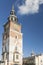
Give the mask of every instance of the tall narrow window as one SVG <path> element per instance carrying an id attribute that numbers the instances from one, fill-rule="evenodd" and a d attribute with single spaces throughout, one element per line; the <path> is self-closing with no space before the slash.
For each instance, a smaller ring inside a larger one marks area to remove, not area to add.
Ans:
<path id="1" fill-rule="evenodd" d="M 17 50 L 17 45 L 15 48 L 16 52 Z"/>
<path id="2" fill-rule="evenodd" d="M 15 61 L 15 55 L 13 55 L 13 61 Z"/>
<path id="3" fill-rule="evenodd" d="M 16 59 L 19 59 L 19 55 L 16 55 Z"/>

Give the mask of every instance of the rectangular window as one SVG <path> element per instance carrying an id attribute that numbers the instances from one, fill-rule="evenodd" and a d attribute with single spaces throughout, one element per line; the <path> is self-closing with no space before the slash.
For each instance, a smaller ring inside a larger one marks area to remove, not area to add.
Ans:
<path id="1" fill-rule="evenodd" d="M 16 55 L 16 59 L 19 59 L 19 57 L 20 56 Z"/>

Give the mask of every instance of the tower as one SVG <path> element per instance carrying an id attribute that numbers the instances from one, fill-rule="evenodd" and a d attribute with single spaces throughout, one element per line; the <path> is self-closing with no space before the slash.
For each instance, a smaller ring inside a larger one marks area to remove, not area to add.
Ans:
<path id="1" fill-rule="evenodd" d="M 35 54 L 33 50 L 32 49 L 31 56 L 35 56 Z"/>
<path id="2" fill-rule="evenodd" d="M 21 28 L 21 24 L 18 23 L 18 20 L 16 15 L 15 14 L 14 6 L 12 6 L 12 11 L 11 9 L 10 16 L 8 18 L 8 22 L 4 24 L 4 28 L 3 37 L 2 50 L 2 58 L 6 63 L 8 65 L 22 65 L 22 54 L 23 56 L 22 51 L 22 37 Z M 7 60 L 7 61 L 6 62 L 6 60 Z"/>

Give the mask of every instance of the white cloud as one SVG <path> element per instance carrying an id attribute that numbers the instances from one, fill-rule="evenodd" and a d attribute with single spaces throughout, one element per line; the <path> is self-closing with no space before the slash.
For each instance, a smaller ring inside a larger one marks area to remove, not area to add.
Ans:
<path id="1" fill-rule="evenodd" d="M 42 3 L 43 5 L 43 0 L 39 0 L 41 5 Z"/>
<path id="2" fill-rule="evenodd" d="M 24 0 L 25 3 L 21 4 L 23 5 L 18 6 L 18 13 L 22 14 L 21 15 L 25 14 L 29 14 L 38 13 L 39 9 L 39 5 L 42 4 L 43 4 L 43 0 Z"/>

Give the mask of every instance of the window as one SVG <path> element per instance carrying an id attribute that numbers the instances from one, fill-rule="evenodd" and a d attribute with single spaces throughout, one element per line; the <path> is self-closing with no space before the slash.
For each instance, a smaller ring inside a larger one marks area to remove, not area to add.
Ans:
<path id="1" fill-rule="evenodd" d="M 15 20 L 16 22 L 16 17 Z"/>
<path id="2" fill-rule="evenodd" d="M 19 64 L 15 64 L 13 65 L 17 65 Z"/>
<path id="3" fill-rule="evenodd" d="M 13 18 L 10 19 L 13 21 Z"/>
<path id="4" fill-rule="evenodd" d="M 5 45 L 5 52 L 7 52 L 7 49 Z"/>
<path id="5" fill-rule="evenodd" d="M 6 39 L 6 35 L 4 35 L 4 39 Z"/>
<path id="6" fill-rule="evenodd" d="M 42 60 L 41 61 L 42 63 Z"/>
<path id="7" fill-rule="evenodd" d="M 3 56 L 3 61 L 4 59 L 4 54 Z"/>
<path id="8" fill-rule="evenodd" d="M 6 58 L 8 61 L 8 54 L 6 54 Z"/>
<path id="9" fill-rule="evenodd" d="M 17 50 L 17 45 L 15 48 L 16 52 Z"/>
<path id="10" fill-rule="evenodd" d="M 13 55 L 13 61 L 15 61 L 15 55 Z"/>
<path id="11" fill-rule="evenodd" d="M 15 36 L 15 39 L 17 39 L 17 36 Z"/>
<path id="12" fill-rule="evenodd" d="M 18 54 L 14 54 L 13 57 L 13 61 L 19 61 L 19 55 Z"/>
<path id="13" fill-rule="evenodd" d="M 19 57 L 20 56 L 16 55 L 16 59 L 19 59 Z"/>

